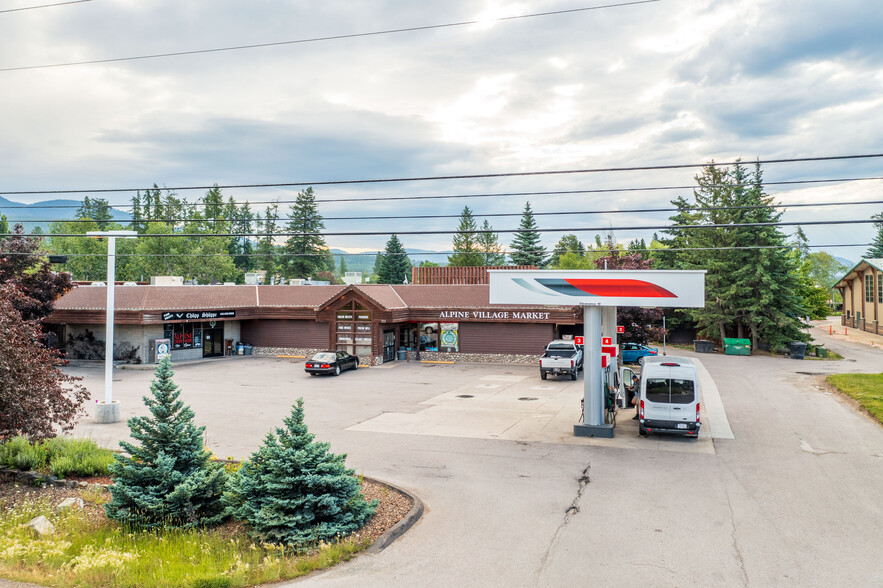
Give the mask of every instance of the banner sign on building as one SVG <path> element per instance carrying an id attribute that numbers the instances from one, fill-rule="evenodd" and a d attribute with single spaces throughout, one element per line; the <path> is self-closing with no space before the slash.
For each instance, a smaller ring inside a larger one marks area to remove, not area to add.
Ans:
<path id="1" fill-rule="evenodd" d="M 222 318 L 230 318 L 235 317 L 237 311 L 231 310 L 191 310 L 187 311 L 167 311 L 162 313 L 162 321 L 185 320 L 204 320 Z"/>
<path id="2" fill-rule="evenodd" d="M 609 270 L 489 270 L 490 292 L 490 304 L 500 304 L 622 306 L 667 307 L 705 307 L 704 286 L 705 271 Z"/>

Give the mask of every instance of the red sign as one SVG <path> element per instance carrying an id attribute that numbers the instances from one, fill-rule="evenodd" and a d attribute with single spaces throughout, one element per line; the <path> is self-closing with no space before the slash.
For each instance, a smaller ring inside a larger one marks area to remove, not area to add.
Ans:
<path id="1" fill-rule="evenodd" d="M 576 345 L 584 345 L 584 337 L 580 336 L 575 336 L 574 339 Z"/>
<path id="2" fill-rule="evenodd" d="M 609 364 L 610 359 L 608 355 L 606 354 L 602 354 L 601 357 L 601 367 L 603 368 L 607 368 Z"/>
<path id="3" fill-rule="evenodd" d="M 616 328 L 616 332 L 621 334 L 625 332 L 625 330 L 624 326 L 617 326 Z"/>
<path id="4" fill-rule="evenodd" d="M 601 349 L 602 353 L 608 355 L 612 357 L 617 357 L 617 346 L 612 346 L 602 345 Z"/>
<path id="5" fill-rule="evenodd" d="M 602 346 L 608 346 L 612 345 L 612 338 L 610 337 L 602 337 L 602 338 L 601 342 Z"/>

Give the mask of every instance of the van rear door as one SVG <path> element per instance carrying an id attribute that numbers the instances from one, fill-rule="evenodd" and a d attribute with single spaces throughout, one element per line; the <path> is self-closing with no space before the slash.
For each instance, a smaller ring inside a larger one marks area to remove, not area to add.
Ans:
<path id="1" fill-rule="evenodd" d="M 672 421 L 670 379 L 671 367 L 667 367 L 653 370 L 653 375 L 644 374 L 642 384 L 644 391 L 644 411 L 643 418 L 652 421 Z"/>

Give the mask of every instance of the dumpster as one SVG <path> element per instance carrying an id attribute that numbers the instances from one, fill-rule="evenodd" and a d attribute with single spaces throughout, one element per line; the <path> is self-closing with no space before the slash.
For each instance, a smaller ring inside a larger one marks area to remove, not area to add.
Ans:
<path id="1" fill-rule="evenodd" d="M 751 344 L 749 339 L 725 338 L 724 341 L 724 346 L 725 354 L 730 355 L 751 355 Z"/>
<path id="2" fill-rule="evenodd" d="M 694 340 L 694 351 L 697 353 L 713 353 L 713 342 L 708 340 Z"/>
<path id="3" fill-rule="evenodd" d="M 793 359 L 803 360 L 805 355 L 806 343 L 797 341 L 793 341 L 788 344 L 789 355 Z"/>
<path id="4" fill-rule="evenodd" d="M 401 361 L 407 360 L 408 353 L 408 349 L 403 347 L 400 347 L 397 351 L 397 359 Z"/>

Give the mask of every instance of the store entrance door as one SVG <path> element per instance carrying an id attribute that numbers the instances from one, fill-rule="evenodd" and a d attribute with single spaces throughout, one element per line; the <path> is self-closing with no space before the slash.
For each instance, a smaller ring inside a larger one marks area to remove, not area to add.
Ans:
<path id="1" fill-rule="evenodd" d="M 216 357 L 223 356 L 224 352 L 223 346 L 224 342 L 223 337 L 223 328 L 215 328 L 213 329 L 205 329 L 203 332 L 203 357 Z"/>
<path id="2" fill-rule="evenodd" d="M 395 342 L 396 338 L 394 330 L 383 331 L 383 361 L 387 362 L 396 360 L 395 351 Z"/>

